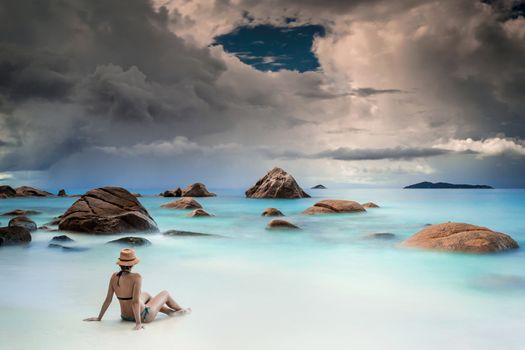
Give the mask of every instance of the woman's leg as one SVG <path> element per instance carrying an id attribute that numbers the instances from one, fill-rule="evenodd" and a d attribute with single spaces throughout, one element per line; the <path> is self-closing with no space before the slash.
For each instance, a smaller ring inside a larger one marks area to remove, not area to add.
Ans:
<path id="1" fill-rule="evenodd" d="M 148 313 L 143 322 L 150 322 L 154 320 L 158 313 L 162 309 L 167 312 L 164 305 L 166 304 L 167 306 L 175 311 L 179 311 L 183 309 L 172 299 L 167 291 L 163 291 L 158 294 L 150 299 L 145 306 L 149 308 Z"/>

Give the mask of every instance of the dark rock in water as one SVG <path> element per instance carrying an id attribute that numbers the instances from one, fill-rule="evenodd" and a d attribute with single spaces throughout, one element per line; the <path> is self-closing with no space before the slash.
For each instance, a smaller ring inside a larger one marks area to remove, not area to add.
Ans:
<path id="1" fill-rule="evenodd" d="M 13 227 L 0 227 L 0 245 L 17 245 L 30 243 L 32 239 L 30 231 L 22 227 L 15 226 Z"/>
<path id="2" fill-rule="evenodd" d="M 266 208 L 261 215 L 262 216 L 271 217 L 284 216 L 284 215 L 281 211 L 276 208 Z"/>
<path id="3" fill-rule="evenodd" d="M 57 196 L 62 197 L 66 197 L 67 195 L 66 191 L 64 189 L 60 189 L 57 194 Z"/>
<path id="4" fill-rule="evenodd" d="M 270 171 L 263 177 L 257 181 L 255 185 L 248 189 L 245 193 L 246 197 L 253 198 L 274 198 L 285 199 L 308 198 L 310 197 L 297 183 L 293 177 L 282 169 L 277 167 Z"/>
<path id="5" fill-rule="evenodd" d="M 435 183 L 425 181 L 420 183 L 415 184 L 404 187 L 404 189 L 493 189 L 493 187 L 485 185 L 480 185 L 458 184 L 453 184 L 441 182 Z"/>
<path id="6" fill-rule="evenodd" d="M 333 214 L 344 213 L 365 212 L 366 210 L 362 205 L 354 201 L 344 200 L 323 200 L 316 203 L 311 207 L 308 208 L 302 213 L 307 214 Z"/>
<path id="7" fill-rule="evenodd" d="M 130 232 L 157 232 L 158 228 L 155 222 L 148 212 L 132 194 L 123 188 L 117 187 L 104 187 L 95 189 L 89 191 L 74 203 L 62 216 L 59 222 L 59 229 L 96 234 Z"/>
<path id="8" fill-rule="evenodd" d="M 182 196 L 185 197 L 212 197 L 216 196 L 216 194 L 208 191 L 205 185 L 201 183 L 195 183 L 190 185 L 183 190 L 182 191 Z"/>
<path id="9" fill-rule="evenodd" d="M 367 238 L 378 239 L 383 239 L 387 240 L 396 238 L 396 235 L 392 233 L 373 233 L 366 236 Z"/>
<path id="10" fill-rule="evenodd" d="M 271 221 L 270 221 L 266 227 L 266 229 L 293 229 L 295 230 L 300 229 L 299 227 L 285 220 L 275 219 Z"/>
<path id="11" fill-rule="evenodd" d="M 168 197 L 181 197 L 182 195 L 182 191 L 179 186 L 176 189 L 172 190 L 167 190 L 160 194 L 161 196 Z"/>
<path id="12" fill-rule="evenodd" d="M 25 228 L 31 232 L 36 231 L 37 227 L 36 223 L 27 217 L 25 216 L 19 216 L 14 218 L 13 218 L 9 221 L 8 226 L 11 227 L 21 227 Z"/>
<path id="13" fill-rule="evenodd" d="M 169 230 L 163 233 L 163 235 L 169 236 L 180 237 L 184 237 L 203 236 L 208 236 L 206 237 L 214 236 L 218 236 L 216 235 L 204 233 L 195 232 L 187 231 L 173 230 Z"/>
<path id="14" fill-rule="evenodd" d="M 181 209 L 198 209 L 203 207 L 197 202 L 197 201 L 190 197 L 186 197 L 179 200 L 161 205 L 162 208 Z"/>
<path id="15" fill-rule="evenodd" d="M 49 192 L 45 191 L 35 188 L 27 186 L 22 186 L 15 189 L 16 192 L 16 196 L 21 197 L 34 197 L 34 196 L 38 197 L 42 197 L 53 196 L 53 194 Z"/>
<path id="16" fill-rule="evenodd" d="M 64 251 L 71 252 L 80 252 L 88 250 L 90 248 L 82 247 L 66 246 L 59 244 L 55 243 L 52 243 L 48 244 L 49 249 L 50 248 L 61 249 Z"/>
<path id="17" fill-rule="evenodd" d="M 485 253 L 496 252 L 519 248 L 518 243 L 511 237 L 505 234 L 493 231 L 487 228 L 464 223 L 449 222 L 430 226 L 420 231 L 402 243 L 404 246 L 425 249 L 455 252 L 472 253 Z"/>
<path id="18" fill-rule="evenodd" d="M 51 240 L 51 242 L 73 242 L 75 241 L 66 235 L 60 235 L 58 236 L 54 236 Z"/>
<path id="19" fill-rule="evenodd" d="M 17 209 L 1 214 L 3 216 L 17 216 L 36 215 L 41 214 L 41 212 L 33 210 L 26 210 L 20 209 Z"/>
<path id="20" fill-rule="evenodd" d="M 0 185 L 0 198 L 8 198 L 15 197 L 16 195 L 16 190 L 14 189 L 10 186 L 6 185 L 2 185 L 1 187 Z"/>
<path id="21" fill-rule="evenodd" d="M 133 246 L 141 246 L 150 245 L 151 243 L 150 241 L 144 238 L 138 237 L 124 237 L 118 239 L 107 242 L 107 244 L 119 244 Z"/>
<path id="22" fill-rule="evenodd" d="M 187 215 L 190 217 L 211 217 L 212 215 L 205 211 L 206 210 L 200 209 L 195 209 L 189 214 Z"/>
<path id="23" fill-rule="evenodd" d="M 310 188 L 313 189 L 326 189 L 326 187 L 324 185 L 320 184 L 317 185 Z"/>
<path id="24" fill-rule="evenodd" d="M 367 203 L 363 203 L 362 206 L 367 209 L 372 208 L 378 208 L 380 207 L 376 204 L 372 202 L 365 202 Z"/>

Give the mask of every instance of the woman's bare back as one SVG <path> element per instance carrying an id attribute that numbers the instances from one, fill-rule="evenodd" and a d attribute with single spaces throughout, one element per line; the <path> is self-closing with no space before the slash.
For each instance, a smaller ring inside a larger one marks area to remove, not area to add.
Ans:
<path id="1" fill-rule="evenodd" d="M 140 274 L 131 272 L 121 272 L 112 274 L 110 282 L 116 295 L 119 300 L 120 305 L 121 309 L 121 315 L 129 318 L 133 318 L 133 312 L 132 305 L 134 292 L 134 288 L 141 285 L 138 282 L 141 278 Z M 140 304 L 140 313 L 144 308 L 144 303 L 141 299 Z M 139 292 L 134 295 L 141 295 L 141 291 L 137 291 Z"/>

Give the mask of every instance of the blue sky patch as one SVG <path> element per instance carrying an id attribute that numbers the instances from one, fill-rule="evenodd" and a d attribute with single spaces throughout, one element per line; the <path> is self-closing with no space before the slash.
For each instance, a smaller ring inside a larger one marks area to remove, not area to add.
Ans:
<path id="1" fill-rule="evenodd" d="M 215 38 L 215 44 L 219 44 L 223 46 L 225 51 L 235 55 L 243 62 L 252 66 L 261 71 L 278 71 L 282 69 L 295 70 L 301 72 L 317 70 L 319 67 L 319 62 L 311 50 L 314 36 L 325 36 L 325 30 L 323 26 L 317 25 L 307 25 L 295 27 L 277 27 L 269 25 L 259 25 L 253 27 L 247 26 L 239 27 L 230 33 L 219 36 Z"/>

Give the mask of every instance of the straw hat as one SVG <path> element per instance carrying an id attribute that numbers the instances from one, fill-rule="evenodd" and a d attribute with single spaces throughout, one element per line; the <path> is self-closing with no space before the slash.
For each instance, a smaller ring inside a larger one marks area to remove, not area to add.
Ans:
<path id="1" fill-rule="evenodd" d="M 126 266 L 132 266 L 138 263 L 139 263 L 140 260 L 136 257 L 135 252 L 133 249 L 126 248 L 121 250 L 119 259 L 116 263 L 117 265 Z"/>

